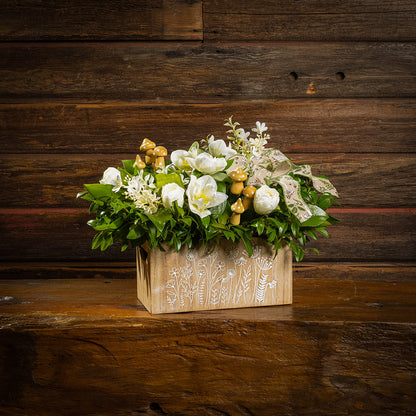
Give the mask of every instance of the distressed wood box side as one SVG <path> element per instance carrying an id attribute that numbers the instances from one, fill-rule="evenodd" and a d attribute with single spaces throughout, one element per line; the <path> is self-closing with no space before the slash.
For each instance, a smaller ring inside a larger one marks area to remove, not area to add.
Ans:
<path id="1" fill-rule="evenodd" d="M 210 253 L 203 247 L 196 249 L 182 248 L 179 254 L 170 249 L 163 253 L 159 250 L 147 251 L 147 257 L 140 254 L 140 249 L 137 250 L 137 264 L 138 298 L 150 313 L 164 313 L 274 305 L 292 304 L 292 253 L 288 247 L 281 248 L 275 258 L 272 246 L 259 239 L 253 243 L 253 256 L 249 257 L 243 243 L 224 242 Z"/>

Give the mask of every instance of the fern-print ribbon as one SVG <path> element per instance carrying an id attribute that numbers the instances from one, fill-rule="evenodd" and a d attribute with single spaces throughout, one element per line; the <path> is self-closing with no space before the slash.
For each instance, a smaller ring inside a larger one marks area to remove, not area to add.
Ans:
<path id="1" fill-rule="evenodd" d="M 310 178 L 315 189 L 322 193 L 328 193 L 334 196 L 339 196 L 335 188 L 328 179 L 314 176 L 309 165 L 302 165 L 298 166 L 294 164 L 282 153 L 278 150 L 272 150 L 259 158 L 252 158 L 248 164 L 245 157 L 237 156 L 230 170 L 234 170 L 238 167 L 243 167 L 249 171 L 249 177 L 248 184 L 260 186 L 267 183 L 268 185 L 278 184 L 282 187 L 285 200 L 289 210 L 298 218 L 301 223 L 307 220 L 312 216 L 312 212 L 301 196 L 298 182 L 288 174 L 292 174 Z"/>

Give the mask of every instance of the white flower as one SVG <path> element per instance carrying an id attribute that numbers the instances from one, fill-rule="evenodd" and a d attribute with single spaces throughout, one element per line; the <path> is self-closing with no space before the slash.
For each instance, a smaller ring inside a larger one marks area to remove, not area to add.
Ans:
<path id="1" fill-rule="evenodd" d="M 245 132 L 244 129 L 239 129 L 238 136 L 238 138 L 242 139 L 244 142 L 247 141 L 248 138 L 250 134 L 250 132 Z"/>
<path id="2" fill-rule="evenodd" d="M 160 199 L 154 191 L 156 187 L 154 183 L 154 177 L 149 174 L 145 177 L 143 171 L 141 171 L 140 174 L 129 179 L 126 188 L 126 197 L 134 201 L 136 207 L 143 210 L 146 214 L 153 214 L 157 211 L 160 204 Z"/>
<path id="3" fill-rule="evenodd" d="M 113 192 L 118 192 L 120 189 L 122 185 L 122 181 L 120 173 L 117 169 L 113 167 L 108 167 L 103 174 L 103 178 L 100 180 L 100 184 L 106 184 L 113 185 Z"/>
<path id="4" fill-rule="evenodd" d="M 265 123 L 260 123 L 258 120 L 256 123 L 256 128 L 254 128 L 251 130 L 261 135 L 264 132 L 268 130 L 268 127 L 266 127 Z"/>
<path id="5" fill-rule="evenodd" d="M 189 207 L 192 212 L 203 218 L 210 215 L 211 213 L 209 209 L 222 203 L 227 200 L 228 197 L 225 193 L 217 192 L 217 185 L 214 179 L 210 175 L 205 175 L 197 179 L 194 175 L 191 175 L 191 180 L 186 192 L 187 198 L 188 196 Z"/>
<path id="6" fill-rule="evenodd" d="M 277 208 L 280 199 L 279 194 L 277 190 L 266 185 L 263 185 L 256 191 L 253 202 L 254 209 L 257 214 L 261 215 L 265 215 L 270 213 Z"/>
<path id="7" fill-rule="evenodd" d="M 267 144 L 267 140 L 264 138 L 259 136 L 255 139 L 250 138 L 249 142 L 250 148 L 250 150 L 253 156 L 259 157 L 260 156 L 264 153 L 265 149 L 265 145 Z"/>
<path id="8" fill-rule="evenodd" d="M 185 190 L 180 186 L 176 183 L 168 183 L 162 187 L 162 191 L 161 195 L 163 204 L 165 208 L 170 209 L 174 201 L 177 201 L 178 207 L 183 207 L 184 198 L 184 194 Z"/>
<path id="9" fill-rule="evenodd" d="M 210 154 L 215 157 L 219 157 L 224 156 L 227 160 L 233 157 L 237 154 L 236 150 L 235 150 L 231 148 L 231 144 L 230 142 L 227 148 L 227 146 L 224 141 L 225 140 L 214 140 L 214 136 L 211 135 L 209 139 L 208 140 L 208 149 Z"/>
<path id="10" fill-rule="evenodd" d="M 172 162 L 178 169 L 183 170 L 191 170 L 190 166 L 187 160 L 187 158 L 191 157 L 191 155 L 188 151 L 182 150 L 176 150 L 171 153 L 171 160 Z"/>
<path id="11" fill-rule="evenodd" d="M 227 162 L 225 158 L 215 158 L 209 153 L 204 152 L 199 154 L 195 159 L 188 157 L 186 159 L 191 167 L 196 170 L 202 173 L 207 174 L 213 174 L 220 171 L 225 169 Z"/>

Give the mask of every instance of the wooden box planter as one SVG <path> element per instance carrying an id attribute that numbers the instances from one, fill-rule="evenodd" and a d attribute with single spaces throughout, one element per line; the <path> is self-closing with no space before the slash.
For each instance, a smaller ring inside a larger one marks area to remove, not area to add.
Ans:
<path id="1" fill-rule="evenodd" d="M 292 251 L 287 247 L 281 248 L 275 258 L 272 246 L 258 238 L 253 245 L 253 255 L 249 257 L 243 243 L 224 242 L 209 254 L 204 246 L 198 249 L 188 249 L 184 246 L 179 253 L 169 250 L 163 253 L 158 249 L 149 251 L 137 248 L 137 280 L 138 298 L 150 313 L 164 313 L 274 305 L 292 304 Z"/>

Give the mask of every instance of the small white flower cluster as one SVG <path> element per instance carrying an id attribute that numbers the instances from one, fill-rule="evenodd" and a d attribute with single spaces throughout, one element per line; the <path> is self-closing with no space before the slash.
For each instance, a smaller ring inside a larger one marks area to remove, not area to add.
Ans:
<path id="1" fill-rule="evenodd" d="M 154 183 L 154 177 L 149 174 L 144 177 L 143 171 L 140 171 L 139 175 L 131 177 L 128 181 L 125 187 L 126 191 L 125 196 L 134 201 L 136 207 L 143 210 L 146 214 L 154 214 L 158 209 L 161 203 L 160 198 L 156 193 L 156 186 Z"/>
<path id="2" fill-rule="evenodd" d="M 242 128 L 238 128 L 239 123 L 233 122 L 231 116 L 225 125 L 232 128 L 232 130 L 228 130 L 227 133 L 233 133 L 234 136 L 228 137 L 232 144 L 231 146 L 240 154 L 245 156 L 249 160 L 252 156 L 259 157 L 265 152 L 265 148 L 270 138 L 270 134 L 264 134 L 268 129 L 265 124 L 258 121 L 256 123 L 256 127 L 251 130 L 257 134 L 255 138 L 250 137 L 251 132 L 247 132 Z"/>

